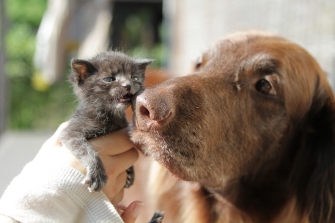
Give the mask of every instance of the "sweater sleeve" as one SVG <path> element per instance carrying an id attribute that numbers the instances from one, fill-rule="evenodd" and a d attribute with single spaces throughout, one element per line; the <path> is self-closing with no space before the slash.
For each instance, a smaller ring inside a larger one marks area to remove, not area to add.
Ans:
<path id="1" fill-rule="evenodd" d="M 87 185 L 80 184 L 85 176 L 77 170 L 59 163 L 52 163 L 44 164 L 33 162 L 27 164 L 19 175 L 13 180 L 5 191 L 0 201 L 0 219 L 7 218 L 8 222 L 32 222 L 36 223 L 41 222 L 78 222 L 89 223 L 94 222 L 101 223 L 105 222 L 118 223 L 123 222 L 113 206 L 102 191 L 98 192 L 89 192 Z"/>

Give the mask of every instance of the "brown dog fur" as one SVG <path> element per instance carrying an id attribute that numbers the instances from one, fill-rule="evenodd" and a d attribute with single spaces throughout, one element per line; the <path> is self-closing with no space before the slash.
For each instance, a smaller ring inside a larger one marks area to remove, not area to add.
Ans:
<path id="1" fill-rule="evenodd" d="M 335 192 L 335 102 L 333 93 L 322 71 L 316 61 L 301 47 L 283 38 L 268 33 L 251 32 L 232 35 L 218 42 L 204 54 L 191 75 L 170 79 L 156 86 L 147 89 L 137 97 L 133 122 L 132 139 L 142 151 L 163 165 L 153 164 L 150 178 L 153 183 L 149 189 L 154 209 L 165 211 L 164 222 L 183 223 L 241 223 L 277 223 L 281 222 L 322 223 L 335 222 L 334 198 Z"/>

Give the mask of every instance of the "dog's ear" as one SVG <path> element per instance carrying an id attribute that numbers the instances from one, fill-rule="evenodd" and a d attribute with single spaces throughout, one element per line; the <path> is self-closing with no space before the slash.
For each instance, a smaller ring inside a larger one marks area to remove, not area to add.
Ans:
<path id="1" fill-rule="evenodd" d="M 335 103 L 333 94 L 328 84 L 321 84 L 319 83 L 309 112 L 300 130 L 300 140 L 292 178 L 292 182 L 295 186 L 298 204 L 301 208 L 302 214 L 307 214 L 311 223 L 327 223 L 334 222 L 335 216 Z"/>

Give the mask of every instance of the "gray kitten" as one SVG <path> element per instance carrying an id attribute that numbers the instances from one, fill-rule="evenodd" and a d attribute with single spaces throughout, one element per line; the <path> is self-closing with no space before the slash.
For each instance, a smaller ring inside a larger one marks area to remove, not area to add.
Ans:
<path id="1" fill-rule="evenodd" d="M 83 183 L 89 184 L 89 191 L 99 191 L 105 185 L 107 178 L 103 165 L 97 153 L 88 142 L 87 139 L 94 138 L 127 127 L 128 123 L 125 116 L 125 110 L 131 103 L 132 96 L 144 88 L 144 82 L 146 66 L 154 60 L 146 59 L 134 59 L 120 52 L 109 51 L 100 54 L 89 60 L 75 59 L 71 61 L 72 72 L 69 77 L 70 81 L 73 85 L 74 91 L 78 98 L 79 104 L 76 110 L 70 119 L 70 123 L 61 135 L 61 141 L 80 161 L 86 167 L 87 173 Z M 132 183 L 133 168 L 127 170 L 129 176 L 125 187 L 129 187 Z"/>

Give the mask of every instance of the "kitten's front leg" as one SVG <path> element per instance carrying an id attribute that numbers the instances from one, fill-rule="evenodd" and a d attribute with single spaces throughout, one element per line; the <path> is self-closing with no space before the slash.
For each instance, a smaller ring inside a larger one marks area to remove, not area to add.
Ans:
<path id="1" fill-rule="evenodd" d="M 162 221 L 164 217 L 164 212 L 158 211 L 156 211 L 153 216 L 149 223 L 162 223 Z"/>
<path id="2" fill-rule="evenodd" d="M 87 173 L 85 178 L 83 182 L 84 183 L 89 185 L 89 191 L 97 191 L 101 190 L 106 183 L 107 179 L 102 161 L 101 160 L 97 153 L 88 142 L 84 135 L 80 132 L 70 131 L 65 129 L 61 136 L 61 141 L 79 160 L 86 168 Z"/>
<path id="3" fill-rule="evenodd" d="M 93 191 L 100 191 L 107 181 L 107 176 L 102 162 L 98 154 L 90 145 L 86 140 L 87 144 L 87 147 L 88 154 L 83 156 L 81 160 L 81 161 L 86 167 L 87 171 L 86 176 L 83 182 L 84 183 L 89 185 L 88 189 L 92 192 Z M 91 148 L 89 150 L 88 147 L 89 147 Z"/>

